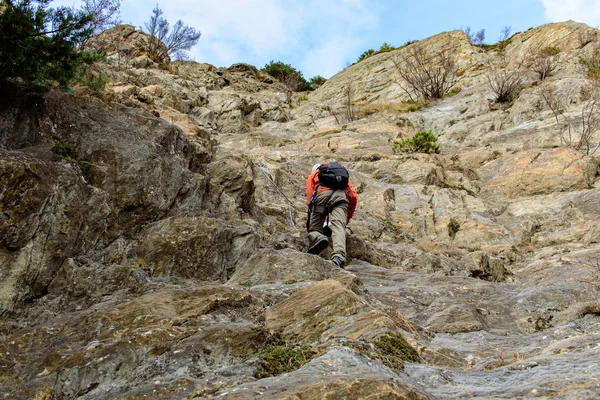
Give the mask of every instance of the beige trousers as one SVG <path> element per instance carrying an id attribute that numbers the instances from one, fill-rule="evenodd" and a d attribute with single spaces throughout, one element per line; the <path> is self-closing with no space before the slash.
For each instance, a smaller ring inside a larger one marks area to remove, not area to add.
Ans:
<path id="1" fill-rule="evenodd" d="M 326 190 L 316 195 L 314 200 L 308 228 L 308 236 L 311 246 L 315 240 L 323 234 L 323 227 L 327 214 L 326 210 L 329 210 L 332 235 L 332 240 L 333 248 L 332 257 L 336 255 L 341 256 L 345 261 L 346 257 L 346 228 L 348 203 L 346 195 L 343 190 Z"/>

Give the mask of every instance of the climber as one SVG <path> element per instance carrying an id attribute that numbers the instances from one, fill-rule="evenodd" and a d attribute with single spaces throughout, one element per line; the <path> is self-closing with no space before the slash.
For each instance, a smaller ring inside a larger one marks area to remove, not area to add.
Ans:
<path id="1" fill-rule="evenodd" d="M 333 161 L 314 165 L 306 183 L 306 197 L 308 208 L 307 228 L 310 245 L 307 253 L 314 254 L 320 254 L 329 244 L 328 238 L 324 233 L 324 223 L 329 217 L 331 231 L 333 252 L 330 260 L 339 267 L 343 268 L 346 258 L 346 225 L 353 216 L 358 200 L 356 191 L 350 180 L 348 170 L 338 162 Z"/>

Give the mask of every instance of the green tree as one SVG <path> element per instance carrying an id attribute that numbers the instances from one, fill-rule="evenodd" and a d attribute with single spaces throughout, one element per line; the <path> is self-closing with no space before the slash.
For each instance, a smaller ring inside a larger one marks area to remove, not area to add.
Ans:
<path id="1" fill-rule="evenodd" d="M 357 62 L 359 62 L 367 58 L 376 54 L 393 51 L 397 48 L 391 45 L 390 45 L 386 42 L 384 42 L 377 51 L 373 50 L 374 49 L 369 49 L 361 54 L 357 60 Z"/>
<path id="2" fill-rule="evenodd" d="M 302 72 L 297 70 L 293 67 L 280 61 L 276 62 L 272 60 L 261 69 L 285 85 L 293 92 L 302 91 L 313 90 L 311 85 L 303 76 Z"/>
<path id="3" fill-rule="evenodd" d="M 312 91 L 316 89 L 322 85 L 328 80 L 322 76 L 318 75 L 313 77 L 309 80 L 309 83 Z"/>
<path id="4" fill-rule="evenodd" d="M 79 69 L 82 65 L 94 62 L 98 58 L 94 54 L 77 49 L 88 38 L 92 31 L 91 25 L 92 16 L 81 11 L 75 11 L 67 7 L 47 8 L 51 0 L 22 0 L 18 1 L 2 0 L 3 11 L 0 15 L 0 80 L 20 78 L 25 84 L 46 86 L 49 81 L 55 81 L 63 88 L 67 88 L 72 79 L 77 75 Z"/>
<path id="5" fill-rule="evenodd" d="M 375 54 L 375 50 L 371 49 L 369 49 L 367 50 L 361 54 L 357 60 L 357 62 L 359 62 Z"/>
<path id="6" fill-rule="evenodd" d="M 380 47 L 380 48 L 378 51 L 378 53 L 380 53 L 392 51 L 396 49 L 395 47 L 388 44 L 389 43 L 384 42 Z"/>

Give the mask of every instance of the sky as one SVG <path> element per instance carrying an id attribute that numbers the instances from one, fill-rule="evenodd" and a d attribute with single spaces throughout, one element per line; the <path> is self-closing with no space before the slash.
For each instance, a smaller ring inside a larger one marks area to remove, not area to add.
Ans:
<path id="1" fill-rule="evenodd" d="M 284 0 L 165 0 L 157 2 L 168 21 L 173 24 L 179 19 L 201 32 L 200 41 L 190 52 L 191 60 L 223 67 L 242 62 L 262 68 L 272 60 L 292 65 L 308 79 L 318 75 L 329 78 L 357 60 L 361 53 L 371 48 L 376 50 L 385 42 L 398 47 L 410 40 L 420 40 L 441 32 L 470 27 L 472 31 L 485 30 L 486 43 L 497 42 L 503 28 L 507 26 L 515 33 L 552 22 L 572 20 L 596 27 L 600 26 L 600 0 L 503 0 L 491 2 L 480 0 Z M 121 0 L 121 20 L 140 29 L 149 19 L 157 3 L 141 0 Z M 61 5 L 80 7 L 80 0 L 55 0 L 50 5 L 54 7 Z"/>

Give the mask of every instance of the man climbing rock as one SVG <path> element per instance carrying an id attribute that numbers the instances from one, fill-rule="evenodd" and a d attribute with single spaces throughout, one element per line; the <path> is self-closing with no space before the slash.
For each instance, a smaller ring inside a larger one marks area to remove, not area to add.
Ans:
<path id="1" fill-rule="evenodd" d="M 314 254 L 319 254 L 328 247 L 329 241 L 323 230 L 324 223 L 329 217 L 333 249 L 331 260 L 339 267 L 343 268 L 346 258 L 346 225 L 353 216 L 358 201 L 357 194 L 349 178 L 349 174 L 346 168 L 338 162 L 333 161 L 314 165 L 306 184 L 306 194 L 308 209 L 307 229 L 310 246 L 307 253 Z"/>

